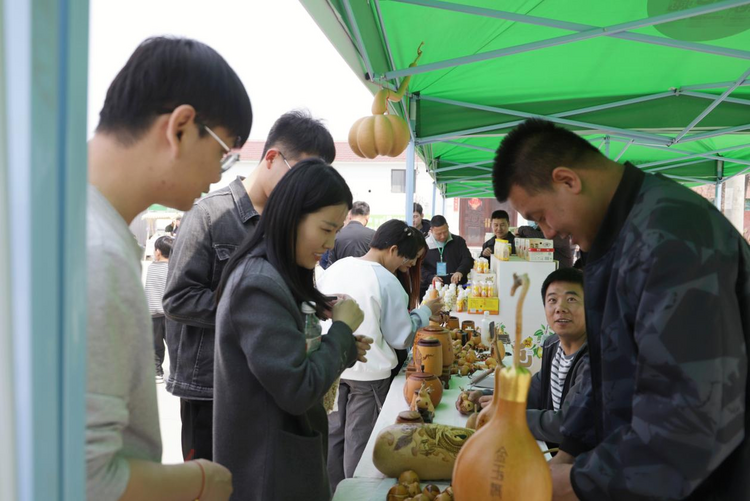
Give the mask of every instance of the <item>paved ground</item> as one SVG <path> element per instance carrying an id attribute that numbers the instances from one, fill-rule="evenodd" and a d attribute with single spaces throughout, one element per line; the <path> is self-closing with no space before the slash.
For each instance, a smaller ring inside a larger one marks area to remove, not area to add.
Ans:
<path id="1" fill-rule="evenodd" d="M 160 423 L 163 448 L 162 462 L 168 464 L 182 462 L 181 441 L 180 429 L 181 431 L 180 408 L 179 399 L 166 391 L 165 384 L 156 384 Z M 167 357 L 164 366 L 166 371 L 169 365 Z"/>
<path id="2" fill-rule="evenodd" d="M 167 391 L 164 383 L 158 384 L 156 384 L 161 433 L 163 446 L 162 462 L 169 464 L 183 462 L 181 448 L 181 434 L 180 404 L 178 398 L 173 396 Z M 145 285 L 146 273 L 151 261 L 142 261 L 142 280 Z M 168 353 L 167 352 L 163 366 L 165 371 L 165 380 L 169 365 Z"/>

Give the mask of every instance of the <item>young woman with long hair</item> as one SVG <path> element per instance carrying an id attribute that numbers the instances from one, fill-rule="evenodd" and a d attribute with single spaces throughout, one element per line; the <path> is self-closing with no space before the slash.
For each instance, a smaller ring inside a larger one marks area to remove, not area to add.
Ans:
<path id="1" fill-rule="evenodd" d="M 234 499 L 248 501 L 283 499 L 330 500 L 331 492 L 326 467 L 328 424 L 322 399 L 339 375 L 358 360 L 362 361 L 370 343 L 364 336 L 352 336 L 363 320 L 363 312 L 351 298 L 331 302 L 314 286 L 314 268 L 321 255 L 333 246 L 335 237 L 352 205 L 352 193 L 339 173 L 320 159 L 301 161 L 283 177 L 271 194 L 255 233 L 238 248 L 227 264 L 218 290 L 220 299 L 216 319 L 214 422 L 214 459 L 233 473 Z M 301 310 L 302 303 L 313 304 L 320 318 L 332 317 L 333 324 L 316 349 L 309 349 L 305 337 L 305 317 Z"/>

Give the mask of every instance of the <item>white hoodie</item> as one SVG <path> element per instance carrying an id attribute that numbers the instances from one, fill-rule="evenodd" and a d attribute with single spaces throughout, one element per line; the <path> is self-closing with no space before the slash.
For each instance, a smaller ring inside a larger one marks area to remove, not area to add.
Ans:
<path id="1" fill-rule="evenodd" d="M 341 378 L 360 381 L 373 381 L 390 378 L 391 370 L 397 365 L 397 359 L 394 349 L 405 349 L 411 346 L 416 332 L 420 327 L 428 324 L 431 312 L 428 306 L 422 306 L 408 313 L 408 295 L 395 275 L 378 263 L 351 257 L 337 261 L 324 272 L 317 284 L 317 288 L 326 295 L 346 294 L 352 297 L 364 312 L 364 321 L 354 334 L 367 336 L 373 339 L 373 343 L 366 355 L 367 363 L 358 362 L 351 368 L 342 373 Z M 324 324 L 324 332 L 329 327 Z"/>

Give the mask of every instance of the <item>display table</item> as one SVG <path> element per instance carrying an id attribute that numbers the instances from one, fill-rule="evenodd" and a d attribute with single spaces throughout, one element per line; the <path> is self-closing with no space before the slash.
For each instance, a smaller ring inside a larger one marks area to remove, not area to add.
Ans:
<path id="1" fill-rule="evenodd" d="M 385 501 L 388 490 L 395 484 L 395 479 L 387 477 L 375 468 L 372 461 L 374 446 L 377 435 L 385 428 L 395 423 L 398 413 L 408 409 L 407 405 L 403 396 L 403 389 L 406 379 L 403 371 L 394 380 L 360 461 L 354 473 L 354 478 L 347 479 L 340 483 L 333 498 L 334 501 Z M 467 387 L 472 380 L 468 377 L 453 376 L 450 381 L 450 388 L 444 391 L 440 404 L 435 408 L 434 423 L 460 427 L 464 427 L 468 417 L 461 415 L 455 407 L 455 403 L 461 391 L 461 387 Z M 447 486 L 449 482 L 429 482 L 423 481 L 422 483 L 434 483 L 442 489 Z M 546 444 L 538 442 L 541 449 L 546 451 Z"/>

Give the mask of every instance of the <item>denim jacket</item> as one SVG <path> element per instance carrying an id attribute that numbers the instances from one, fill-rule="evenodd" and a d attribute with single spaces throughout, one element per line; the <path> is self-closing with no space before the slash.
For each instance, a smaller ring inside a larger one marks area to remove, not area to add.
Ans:
<path id="1" fill-rule="evenodd" d="M 199 200 L 183 219 L 169 262 L 169 268 L 163 303 L 166 316 L 166 335 L 170 361 L 170 372 L 167 382 L 167 390 L 180 398 L 211 401 L 213 396 L 215 318 L 217 306 L 215 292 L 225 265 L 233 252 L 254 229 L 259 219 L 259 213 L 255 210 L 242 182 L 242 178 L 237 177 L 229 186 L 211 193 Z"/>

